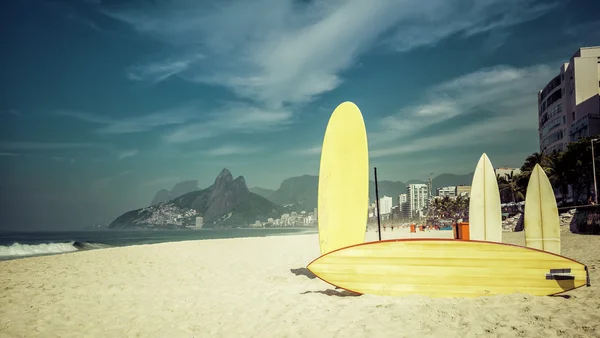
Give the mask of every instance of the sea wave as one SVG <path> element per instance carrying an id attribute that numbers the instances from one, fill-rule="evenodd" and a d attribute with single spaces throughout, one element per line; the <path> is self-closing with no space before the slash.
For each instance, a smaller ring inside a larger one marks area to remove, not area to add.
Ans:
<path id="1" fill-rule="evenodd" d="M 71 241 L 71 242 L 46 243 L 34 244 L 22 244 L 17 242 L 11 245 L 5 246 L 0 246 L 0 258 L 5 258 L 27 256 L 34 256 L 52 254 L 68 253 L 83 250 L 88 250 L 105 248 L 110 246 L 99 243 L 95 243 Z"/>

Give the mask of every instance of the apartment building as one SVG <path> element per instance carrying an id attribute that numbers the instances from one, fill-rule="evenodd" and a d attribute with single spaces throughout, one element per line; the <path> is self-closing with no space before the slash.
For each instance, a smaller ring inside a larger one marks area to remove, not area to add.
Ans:
<path id="1" fill-rule="evenodd" d="M 571 57 L 569 61 L 561 66 L 560 71 L 543 89 L 538 92 L 538 106 L 540 151 L 549 152 L 565 150 L 568 144 L 584 137 L 600 134 L 600 46 L 582 47 Z"/>
<path id="2" fill-rule="evenodd" d="M 511 174 L 516 176 L 517 175 L 521 173 L 521 172 L 520 168 L 501 167 L 495 169 L 495 173 L 497 176 L 504 177 L 510 176 Z"/>
<path id="3" fill-rule="evenodd" d="M 429 190 L 427 184 L 409 184 L 407 187 L 407 202 L 403 211 L 403 216 L 408 218 L 415 217 L 422 217 L 426 213 L 428 205 L 429 197 Z"/>
<path id="4" fill-rule="evenodd" d="M 392 205 L 393 207 L 392 197 L 386 196 L 384 194 L 384 196 L 380 198 L 379 202 L 380 212 L 382 216 L 386 215 L 391 213 Z"/>
<path id="5" fill-rule="evenodd" d="M 442 196 L 455 197 L 456 195 L 456 187 L 454 186 L 449 186 L 445 187 L 437 188 L 437 196 L 444 197 Z"/>
<path id="6" fill-rule="evenodd" d="M 470 197 L 471 186 L 461 185 L 460 186 L 456 186 L 455 195 L 455 196 L 459 196 Z"/>

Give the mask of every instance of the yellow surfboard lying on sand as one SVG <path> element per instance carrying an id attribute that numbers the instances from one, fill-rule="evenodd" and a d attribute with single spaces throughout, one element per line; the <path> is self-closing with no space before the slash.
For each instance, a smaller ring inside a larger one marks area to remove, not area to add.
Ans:
<path id="1" fill-rule="evenodd" d="M 469 233 L 470 239 L 477 240 L 497 242 L 502 242 L 502 220 L 500 195 L 494 168 L 485 152 L 480 158 L 477 164 L 472 181 L 469 206 Z"/>
<path id="2" fill-rule="evenodd" d="M 358 107 L 351 102 L 344 102 L 335 109 L 331 116 L 325 134 L 321 154 L 318 189 L 318 223 L 320 247 L 322 254 L 344 247 L 364 242 L 368 212 L 369 167 L 368 160 L 368 149 L 366 129 L 362 115 Z"/>
<path id="3" fill-rule="evenodd" d="M 526 247 L 500 243 L 479 241 L 465 241 L 449 239 L 404 239 L 365 243 L 340 249 L 319 257 L 308 265 L 308 269 L 325 282 L 352 292 L 389 296 L 422 295 L 432 297 L 474 297 L 503 294 L 520 293 L 535 295 L 550 295 L 564 292 L 589 284 L 589 277 L 587 267 L 581 263 L 562 256 Z"/>
<path id="4" fill-rule="evenodd" d="M 531 174 L 527 188 L 524 215 L 524 225 L 526 246 L 537 249 L 559 254 L 561 249 L 560 230 L 560 223 L 557 205 L 553 189 L 547 176 L 541 166 L 536 164 Z"/>

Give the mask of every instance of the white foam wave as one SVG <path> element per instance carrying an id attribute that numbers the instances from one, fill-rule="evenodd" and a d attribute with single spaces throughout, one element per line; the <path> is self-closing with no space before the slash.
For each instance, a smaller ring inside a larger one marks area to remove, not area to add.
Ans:
<path id="1" fill-rule="evenodd" d="M 15 243 L 9 246 L 0 246 L 0 257 L 9 257 L 28 256 L 50 254 L 54 254 L 72 252 L 79 250 L 74 246 L 73 247 L 74 242 L 66 242 L 64 243 L 57 243 L 29 244 L 25 244 Z"/>

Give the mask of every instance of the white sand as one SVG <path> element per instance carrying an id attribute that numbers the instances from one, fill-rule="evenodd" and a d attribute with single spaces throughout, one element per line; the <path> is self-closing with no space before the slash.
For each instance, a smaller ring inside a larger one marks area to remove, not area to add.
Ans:
<path id="1" fill-rule="evenodd" d="M 563 254 L 586 263 L 590 269 L 592 285 L 565 293 L 570 297 L 538 297 L 523 295 L 484 297 L 476 299 L 432 299 L 420 296 L 403 297 L 357 296 L 338 290 L 316 278 L 312 278 L 304 267 L 319 255 L 317 234 L 289 236 L 195 241 L 117 248 L 0 262 L 0 337 L 445 337 L 600 337 L 600 273 L 596 267 L 600 260 L 600 236 L 585 236 L 563 232 Z M 439 237 L 452 235 L 450 231 L 419 232 L 415 234 L 389 230 L 382 233 L 384 239 L 399 236 Z M 504 233 L 506 243 L 524 244 L 523 233 Z M 366 240 L 377 240 L 377 232 L 368 232 Z"/>

